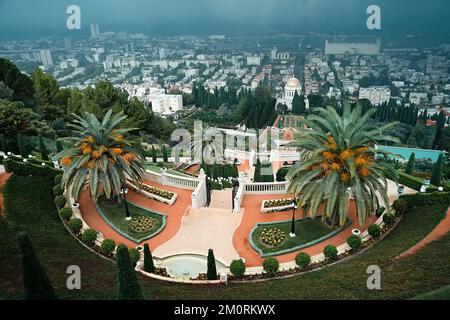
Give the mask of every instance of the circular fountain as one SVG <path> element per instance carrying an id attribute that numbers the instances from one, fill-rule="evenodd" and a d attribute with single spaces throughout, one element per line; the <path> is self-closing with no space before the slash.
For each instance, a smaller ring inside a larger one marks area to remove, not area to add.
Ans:
<path id="1" fill-rule="evenodd" d="M 192 254 L 179 254 L 177 255 L 169 256 L 161 259 L 160 264 L 161 267 L 165 268 L 169 275 L 175 278 L 188 279 L 195 278 L 201 273 L 207 273 L 207 257 L 202 255 Z M 220 270 L 226 268 L 224 264 L 216 260 L 216 268 L 219 274 Z"/>

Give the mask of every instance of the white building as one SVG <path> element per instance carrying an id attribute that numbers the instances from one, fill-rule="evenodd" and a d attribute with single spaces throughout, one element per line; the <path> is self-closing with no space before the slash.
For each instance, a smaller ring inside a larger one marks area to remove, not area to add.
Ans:
<path id="1" fill-rule="evenodd" d="M 183 110 L 183 104 L 182 95 L 174 95 L 155 93 L 157 94 L 151 94 L 148 96 L 148 100 L 151 104 L 152 111 L 159 114 L 168 115 L 172 114 L 177 111 Z"/>
<path id="2" fill-rule="evenodd" d="M 379 106 L 384 103 L 388 103 L 390 99 L 391 93 L 389 87 L 381 86 L 371 86 L 373 87 L 364 88 L 360 88 L 359 95 L 359 100 L 364 99 L 368 99 L 371 103 L 371 104 L 375 106 Z"/>
<path id="3" fill-rule="evenodd" d="M 287 81 L 284 88 L 284 91 L 278 99 L 277 98 L 276 106 L 279 104 L 285 104 L 288 108 L 288 110 L 292 110 L 292 102 L 294 98 L 296 91 L 298 95 L 301 95 L 302 91 L 302 87 L 300 81 L 294 77 L 293 77 L 288 80 Z"/>
<path id="4" fill-rule="evenodd" d="M 247 65 L 251 65 L 260 66 L 261 64 L 261 57 L 259 56 L 247 56 Z"/>
<path id="5" fill-rule="evenodd" d="M 43 49 L 44 50 L 40 50 L 40 58 L 43 66 L 46 67 L 53 66 L 53 62 L 51 53 L 49 50 Z"/>
<path id="6" fill-rule="evenodd" d="M 354 54 L 365 55 L 377 55 L 380 53 L 381 45 L 381 40 L 378 38 L 376 42 L 349 42 L 333 41 L 325 40 L 325 55 L 342 55 L 349 54 L 356 55 Z"/>

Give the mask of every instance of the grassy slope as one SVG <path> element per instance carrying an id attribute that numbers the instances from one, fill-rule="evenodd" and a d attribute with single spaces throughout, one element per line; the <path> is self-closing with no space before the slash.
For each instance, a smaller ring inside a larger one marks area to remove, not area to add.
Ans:
<path id="1" fill-rule="evenodd" d="M 350 260 L 318 271 L 292 278 L 252 284 L 231 284 L 226 287 L 205 287 L 169 284 L 141 277 L 140 281 L 144 289 L 146 299 L 203 299 L 207 298 L 250 299 L 354 299 L 409 298 L 437 289 L 450 283 L 450 268 L 449 259 L 450 235 L 431 244 L 414 256 L 401 261 L 390 260 L 411 246 L 432 230 L 437 223 L 439 214 L 447 209 L 442 207 L 417 208 L 407 214 L 396 229 L 385 239 L 369 251 Z M 85 249 L 74 240 L 61 225 L 52 201 L 51 184 L 46 178 L 11 176 L 5 191 L 5 200 L 8 213 L 8 223 L 0 218 L 0 299 L 21 298 L 20 262 L 14 234 L 19 230 L 25 230 L 29 233 L 38 254 L 61 298 L 80 299 L 114 299 L 116 294 L 116 274 L 115 265 L 98 257 Z M 78 264 L 82 270 L 82 290 L 69 291 L 65 289 L 66 269 L 69 264 Z M 382 269 L 382 290 L 370 291 L 366 289 L 366 267 L 372 264 L 378 264 Z"/>

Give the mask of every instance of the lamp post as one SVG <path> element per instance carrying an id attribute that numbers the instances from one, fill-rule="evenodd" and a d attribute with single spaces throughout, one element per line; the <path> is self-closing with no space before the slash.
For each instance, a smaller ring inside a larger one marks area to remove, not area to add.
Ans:
<path id="1" fill-rule="evenodd" d="M 126 220 L 128 221 L 132 219 L 129 210 L 126 195 L 128 193 L 128 189 L 124 184 L 121 189 L 121 194 L 123 194 L 124 202 L 125 202 L 125 206 Z"/>
<path id="2" fill-rule="evenodd" d="M 290 237 L 294 237 L 296 236 L 295 231 L 295 212 L 297 208 L 297 203 L 295 199 L 293 199 L 291 203 L 293 209 L 292 220 L 291 228 Z"/>

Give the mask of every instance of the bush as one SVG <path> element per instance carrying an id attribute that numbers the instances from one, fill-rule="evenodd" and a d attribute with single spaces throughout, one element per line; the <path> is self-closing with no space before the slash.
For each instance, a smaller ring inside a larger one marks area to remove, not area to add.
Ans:
<path id="1" fill-rule="evenodd" d="M 55 176 L 54 181 L 55 185 L 61 185 L 62 180 L 63 176 L 62 174 L 59 174 Z"/>
<path id="2" fill-rule="evenodd" d="M 53 187 L 53 193 L 55 197 L 58 196 L 63 195 L 64 191 L 60 184 L 58 184 Z"/>
<path id="3" fill-rule="evenodd" d="M 117 259 L 118 281 L 118 300 L 143 300 L 142 290 L 139 284 L 136 272 L 135 272 L 132 264 L 132 260 L 130 256 L 131 251 L 124 245 L 122 244 L 117 247 Z"/>
<path id="4" fill-rule="evenodd" d="M 398 183 L 406 186 L 417 191 L 420 191 L 420 189 L 423 184 L 423 178 L 421 178 L 413 176 L 401 171 L 398 171 L 399 176 L 398 181 Z M 432 185 L 431 185 L 427 188 L 427 192 L 431 192 L 438 191 L 436 187 Z"/>
<path id="5" fill-rule="evenodd" d="M 69 208 L 66 207 L 59 210 L 59 213 L 61 217 L 65 222 L 69 221 L 72 217 L 72 210 Z"/>
<path id="6" fill-rule="evenodd" d="M 239 260 L 233 260 L 231 264 L 230 265 L 230 270 L 233 275 L 237 278 L 242 278 L 244 275 L 246 268 L 245 264 L 242 259 L 237 259 Z"/>
<path id="7" fill-rule="evenodd" d="M 311 258 L 307 253 L 301 252 L 297 254 L 295 258 L 295 261 L 298 267 L 302 269 L 309 265 L 311 262 Z"/>
<path id="8" fill-rule="evenodd" d="M 65 207 L 66 203 L 67 203 L 66 199 L 63 195 L 59 195 L 57 196 L 56 196 L 54 200 L 55 200 L 55 203 L 58 209 L 60 209 L 64 207 Z"/>
<path id="9" fill-rule="evenodd" d="M 378 238 L 381 234 L 381 230 L 380 226 L 376 224 L 373 224 L 369 226 L 368 231 L 369 235 L 373 237 L 374 239 Z"/>
<path id="10" fill-rule="evenodd" d="M 337 258 L 338 252 L 337 248 L 333 245 L 328 245 L 324 248 L 323 252 L 326 258 L 330 260 L 336 260 Z"/>
<path id="11" fill-rule="evenodd" d="M 388 213 L 383 216 L 383 221 L 387 226 L 391 226 L 394 222 L 395 220 L 395 216 L 392 214 L 391 214 Z"/>
<path id="12" fill-rule="evenodd" d="M 81 231 L 82 227 L 82 220 L 78 218 L 73 218 L 68 222 L 68 226 L 71 231 L 75 234 L 77 234 Z"/>
<path id="13" fill-rule="evenodd" d="M 135 267 L 140 258 L 140 252 L 135 248 L 131 248 L 133 249 L 129 249 L 129 253 L 130 257 L 133 267 Z"/>
<path id="14" fill-rule="evenodd" d="M 362 245 L 362 241 L 360 236 L 356 235 L 350 235 L 347 240 L 347 244 L 351 247 L 353 251 L 357 251 Z"/>
<path id="15" fill-rule="evenodd" d="M 270 258 L 265 259 L 263 263 L 263 268 L 268 274 L 272 276 L 276 275 L 279 269 L 279 262 L 276 258 L 272 257 L 268 257 Z"/>
<path id="16" fill-rule="evenodd" d="M 60 174 L 61 170 L 56 169 L 49 166 L 42 166 L 39 164 L 35 164 L 31 162 L 31 160 L 24 163 L 23 160 L 13 159 L 10 157 L 3 161 L 4 166 L 6 171 L 11 173 L 13 172 L 18 175 L 27 176 L 48 176 L 53 177 Z"/>
<path id="17" fill-rule="evenodd" d="M 86 229 L 83 233 L 81 238 L 84 243 L 90 246 L 93 246 L 97 237 L 98 232 L 96 230 L 92 229 Z"/>
<path id="18" fill-rule="evenodd" d="M 415 207 L 426 206 L 442 205 L 449 206 L 450 204 L 450 192 L 436 192 L 432 193 L 420 193 L 404 195 L 400 196 L 400 199 L 404 199 L 408 205 L 408 209 Z"/>
<path id="19" fill-rule="evenodd" d="M 406 212 L 408 208 L 408 204 L 404 198 L 399 198 L 392 204 L 392 208 L 395 210 L 395 214 L 398 216 L 402 215 Z"/>
<path id="20" fill-rule="evenodd" d="M 100 248 L 102 253 L 106 255 L 111 255 L 113 252 L 116 246 L 116 244 L 114 240 L 110 239 L 106 239 L 102 241 L 101 248 Z"/>
<path id="21" fill-rule="evenodd" d="M 385 212 L 386 208 L 384 207 L 379 207 L 381 208 L 377 208 L 376 213 L 376 217 L 379 217 Z"/>
<path id="22" fill-rule="evenodd" d="M 145 243 L 144 246 L 144 271 L 151 273 L 154 273 L 155 270 L 154 265 L 153 259 L 148 243 Z"/>
<path id="23" fill-rule="evenodd" d="M 212 248 L 208 250 L 207 263 L 207 279 L 210 280 L 216 280 L 217 278 L 217 272 L 215 258 Z"/>

